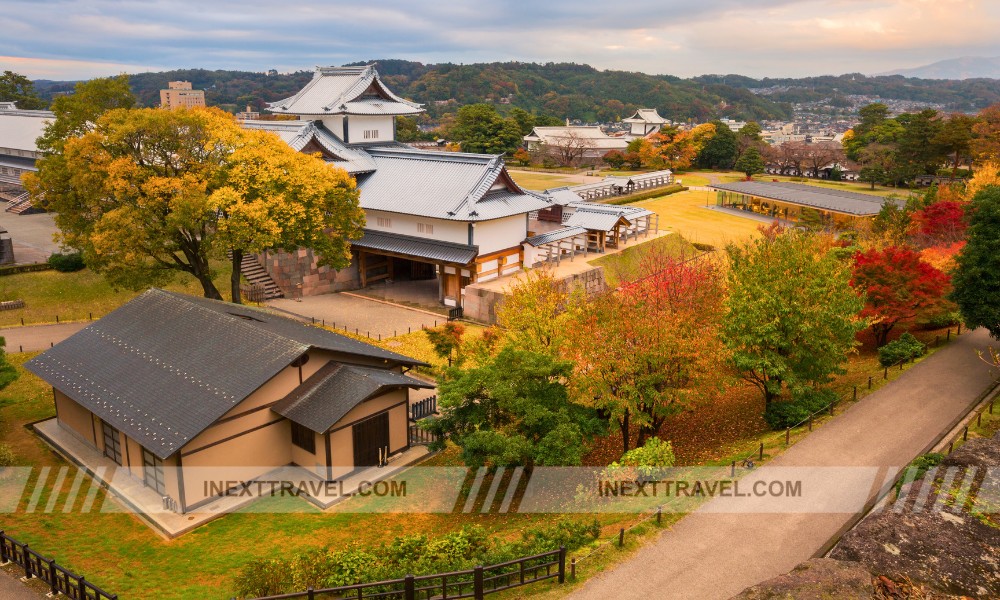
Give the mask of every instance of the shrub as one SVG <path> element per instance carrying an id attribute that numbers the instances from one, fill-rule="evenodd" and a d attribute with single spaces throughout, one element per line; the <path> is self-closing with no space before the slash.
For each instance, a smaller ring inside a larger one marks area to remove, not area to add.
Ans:
<path id="1" fill-rule="evenodd" d="M 939 465 L 946 456 L 941 453 L 928 453 L 916 457 L 908 466 L 904 471 L 904 477 L 898 480 L 895 487 L 897 495 L 900 491 L 903 484 L 903 480 L 912 478 L 913 481 L 922 479 L 928 470 Z M 914 476 L 910 476 L 907 472 L 910 468 L 915 468 L 916 472 Z"/>
<path id="2" fill-rule="evenodd" d="M 0 468 L 5 467 L 10 467 L 16 465 L 18 461 L 18 458 L 11 447 L 7 444 L 0 444 Z"/>
<path id="3" fill-rule="evenodd" d="M 648 199 L 661 197 L 683 191 L 688 191 L 688 187 L 672 184 L 668 187 L 656 188 L 651 190 L 629 195 L 607 202 L 607 204 L 618 205 L 628 204 Z"/>
<path id="4" fill-rule="evenodd" d="M 799 425 L 812 414 L 819 412 L 838 400 L 837 394 L 829 389 L 822 389 L 804 388 L 793 392 L 791 400 L 781 401 L 773 401 L 766 408 L 764 418 L 772 429 L 778 430 Z"/>
<path id="5" fill-rule="evenodd" d="M 888 343 L 878 349 L 878 356 L 880 364 L 884 367 L 892 366 L 906 360 L 920 356 L 925 353 L 925 345 L 907 332 L 902 335 L 898 339 Z"/>
<path id="6" fill-rule="evenodd" d="M 923 328 L 932 330 L 939 329 L 956 325 L 961 321 L 961 315 L 956 311 L 952 311 L 944 310 L 927 316 L 917 321 Z"/>
<path id="7" fill-rule="evenodd" d="M 59 253 L 55 253 L 50 256 L 47 261 L 50 266 L 56 270 L 62 272 L 74 272 L 84 269 L 85 265 L 81 254 L 78 252 L 65 254 Z"/>
<path id="8" fill-rule="evenodd" d="M 655 437 L 650 437 L 642 446 L 634 448 L 625 453 L 618 462 L 613 463 L 608 467 L 615 469 L 622 467 L 636 467 L 640 475 L 648 475 L 662 468 L 672 467 L 675 463 L 675 458 L 670 441 L 663 441 Z"/>

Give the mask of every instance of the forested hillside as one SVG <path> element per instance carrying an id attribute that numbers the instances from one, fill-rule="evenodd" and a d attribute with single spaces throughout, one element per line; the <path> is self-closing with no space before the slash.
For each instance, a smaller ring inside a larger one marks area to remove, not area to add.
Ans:
<path id="1" fill-rule="evenodd" d="M 585 121 L 609 121 L 630 116 L 636 107 L 656 107 L 668 119 L 701 121 L 722 116 L 750 119 L 774 119 L 791 117 L 790 107 L 750 93 L 744 89 L 723 85 L 707 85 L 689 80 L 619 71 L 600 71 L 589 66 L 566 63 L 498 63 L 463 65 L 447 64 L 428 65 L 403 60 L 378 60 L 378 71 L 396 93 L 427 105 L 428 113 L 433 119 L 456 111 L 459 106 L 480 102 L 497 102 L 509 97 L 510 105 L 559 118 L 581 119 Z M 268 102 L 286 97 L 299 90 L 312 75 L 308 72 L 269 76 L 263 73 L 191 69 L 130 75 L 133 90 L 143 105 L 152 106 L 159 102 L 159 91 L 171 80 L 189 80 L 195 89 L 205 89 L 207 103 L 235 110 L 249 104 L 259 110 Z M 46 99 L 72 89 L 72 82 L 35 81 L 36 90 Z M 434 102 L 455 100 L 454 103 L 438 104 Z"/>
<path id="2" fill-rule="evenodd" d="M 856 73 L 837 76 L 828 76 L 801 78 L 755 79 L 739 75 L 707 75 L 696 77 L 692 81 L 708 85 L 722 84 L 743 89 L 754 89 L 774 101 L 791 103 L 810 102 L 847 95 L 881 96 L 886 99 L 905 100 L 941 104 L 948 110 L 974 112 L 1000 101 L 1000 79 L 938 80 L 907 78 L 900 75 L 880 76 L 869 76 Z"/>

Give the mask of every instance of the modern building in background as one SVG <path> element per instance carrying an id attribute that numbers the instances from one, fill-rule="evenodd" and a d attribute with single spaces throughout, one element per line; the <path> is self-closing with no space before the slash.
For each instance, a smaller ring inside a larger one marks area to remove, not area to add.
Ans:
<path id="1" fill-rule="evenodd" d="M 174 109 L 183 107 L 188 108 L 199 106 L 206 106 L 205 99 L 205 94 L 203 90 L 193 90 L 191 82 L 185 81 L 174 81 L 168 83 L 168 88 L 160 90 L 160 104 L 162 108 Z"/>

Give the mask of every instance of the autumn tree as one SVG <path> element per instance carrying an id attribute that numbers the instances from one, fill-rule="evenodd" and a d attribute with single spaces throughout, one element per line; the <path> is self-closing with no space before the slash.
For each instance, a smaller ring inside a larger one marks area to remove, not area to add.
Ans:
<path id="1" fill-rule="evenodd" d="M 811 172 L 811 176 L 819 178 L 822 170 L 843 160 L 844 158 L 844 152 L 841 145 L 835 142 L 815 142 L 802 145 L 802 162 L 806 168 L 805 172 Z"/>
<path id="2" fill-rule="evenodd" d="M 855 254 L 851 284 L 866 301 L 861 316 L 869 321 L 877 346 L 884 346 L 893 327 L 904 322 L 910 322 L 941 304 L 949 283 L 947 275 L 921 260 L 919 253 L 907 247 L 891 246 L 883 249 L 873 249 Z"/>
<path id="3" fill-rule="evenodd" d="M 561 166 L 577 166 L 591 149 L 595 147 L 594 140 L 572 129 L 567 129 L 562 133 L 550 136 L 541 149 L 541 153 L 551 157 Z"/>
<path id="4" fill-rule="evenodd" d="M 765 166 L 763 158 L 756 147 L 750 147 L 739 157 L 734 166 L 735 169 L 744 173 L 749 180 L 753 175 L 764 171 Z"/>
<path id="5" fill-rule="evenodd" d="M 675 257 L 653 253 L 631 278 L 582 307 L 568 328 L 569 342 L 563 346 L 563 354 L 575 364 L 570 386 L 577 401 L 595 406 L 617 426 L 621 435 L 624 454 L 632 447 L 633 432 L 637 432 L 637 447 L 656 434 L 668 418 L 703 398 L 719 379 L 724 355 L 717 333 L 721 316 L 722 283 L 716 266 L 705 258 L 685 262 Z"/>
<path id="6" fill-rule="evenodd" d="M 1000 102 L 986 108 L 981 111 L 972 127 L 973 138 L 971 142 L 971 153 L 976 161 L 995 161 L 1000 160 Z"/>
<path id="7" fill-rule="evenodd" d="M 1000 186 L 989 186 L 980 190 L 973 198 L 969 211 L 969 225 L 966 244 L 956 259 L 957 267 L 952 276 L 953 290 L 950 297 L 958 306 L 964 321 L 971 328 L 986 327 L 994 338 L 1000 338 L 1000 253 L 996 250 L 1000 242 Z"/>
<path id="8" fill-rule="evenodd" d="M 435 353 L 439 357 L 448 361 L 449 367 L 456 358 L 461 358 L 455 355 L 460 350 L 462 343 L 462 338 L 465 332 L 465 326 L 460 323 L 453 321 L 448 321 L 439 327 L 431 328 L 424 330 L 427 337 L 430 342 Z"/>
<path id="9" fill-rule="evenodd" d="M 0 77 L 0 102 L 15 102 L 18 109 L 46 109 L 46 104 L 38 95 L 34 88 L 33 82 L 25 76 L 6 69 Z"/>
<path id="10" fill-rule="evenodd" d="M 578 289 L 571 290 L 562 282 L 556 280 L 549 269 L 541 268 L 529 271 L 518 278 L 514 284 L 504 289 L 504 297 L 496 310 L 496 321 L 502 341 L 499 346 L 509 343 L 516 347 L 556 355 L 560 354 L 562 345 L 566 341 L 573 315 L 584 301 L 582 291 Z"/>
<path id="11" fill-rule="evenodd" d="M 858 315 L 864 303 L 850 286 L 850 266 L 832 253 L 826 237 L 772 226 L 761 237 L 739 245 L 731 244 L 726 249 L 728 257 L 726 315 L 722 322 L 723 339 L 731 354 L 730 363 L 742 377 L 761 391 L 766 404 L 779 397 L 785 386 L 793 389 L 830 382 L 832 375 L 844 372 L 843 366 L 856 343 L 855 334 L 867 325 Z"/>
<path id="12" fill-rule="evenodd" d="M 911 228 L 911 239 L 920 247 L 927 247 L 939 245 L 949 245 L 964 239 L 967 227 L 965 216 L 965 203 L 952 200 L 940 200 L 910 214 Z"/>
<path id="13" fill-rule="evenodd" d="M 100 116 L 85 134 L 68 138 L 53 163 L 43 159 L 37 176 L 27 177 L 25 183 L 33 197 L 44 197 L 47 208 L 54 210 L 64 244 L 82 251 L 89 267 L 105 274 L 112 283 L 133 289 L 167 281 L 177 272 L 189 273 L 201 283 L 205 297 L 222 299 L 212 280 L 210 261 L 231 251 L 234 271 L 231 283 L 234 301 L 239 302 L 239 262 L 244 254 L 270 248 L 289 249 L 311 247 L 325 264 L 344 267 L 350 258 L 348 240 L 359 237 L 363 219 L 353 181 L 344 171 L 330 167 L 318 158 L 296 152 L 271 133 L 241 129 L 232 116 L 216 109 L 162 111 L 155 109 L 113 109 Z"/>
<path id="14" fill-rule="evenodd" d="M 532 159 L 531 155 L 525 148 L 520 148 L 512 154 L 512 160 L 520 166 L 527 166 L 531 163 Z"/>
<path id="15" fill-rule="evenodd" d="M 613 169 L 618 170 L 622 168 L 626 161 L 624 153 L 618 150 L 611 150 L 603 155 L 602 160 Z"/>

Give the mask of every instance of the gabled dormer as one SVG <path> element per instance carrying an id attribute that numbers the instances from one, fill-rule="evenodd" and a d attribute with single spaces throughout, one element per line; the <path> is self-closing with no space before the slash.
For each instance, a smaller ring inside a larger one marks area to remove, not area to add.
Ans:
<path id="1" fill-rule="evenodd" d="M 294 96 L 269 104 L 267 110 L 277 114 L 294 115 L 304 120 L 321 120 L 328 130 L 345 143 L 378 145 L 395 142 L 395 116 L 412 115 L 424 112 L 420 104 L 408 101 L 392 93 L 381 80 L 373 65 L 353 67 L 318 67 L 312 80 Z"/>

